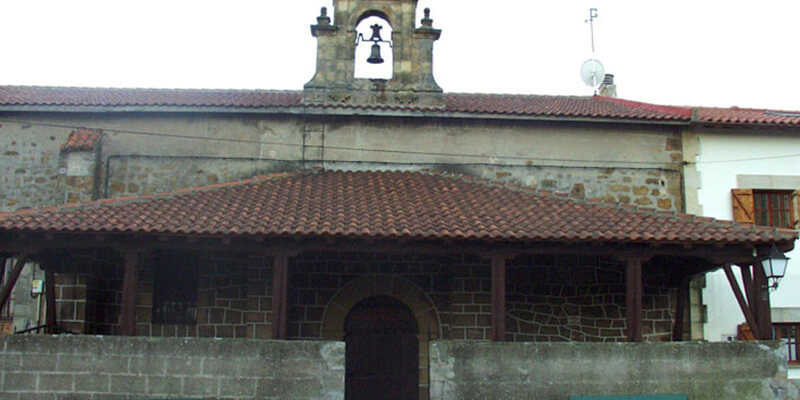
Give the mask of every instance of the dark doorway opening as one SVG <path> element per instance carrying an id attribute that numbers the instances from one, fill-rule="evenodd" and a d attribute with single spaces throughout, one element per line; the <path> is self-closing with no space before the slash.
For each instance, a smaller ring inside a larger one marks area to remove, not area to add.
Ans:
<path id="1" fill-rule="evenodd" d="M 345 320 L 346 366 L 345 400 L 372 400 L 376 399 L 399 400 L 419 400 L 419 345 L 417 337 L 418 330 L 415 317 L 409 308 L 397 300 L 386 296 L 377 296 L 362 300 L 351 309 Z"/>

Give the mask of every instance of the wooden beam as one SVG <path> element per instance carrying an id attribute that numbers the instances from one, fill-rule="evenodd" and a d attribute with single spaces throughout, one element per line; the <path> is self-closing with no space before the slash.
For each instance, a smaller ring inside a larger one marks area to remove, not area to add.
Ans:
<path id="1" fill-rule="evenodd" d="M 753 276 L 751 272 L 750 264 L 741 264 L 739 266 L 748 306 L 753 317 L 753 323 L 750 327 L 757 339 L 761 336 L 755 333 L 760 325 L 758 319 L 759 318 L 756 304 L 757 300 L 756 296 L 757 292 L 753 280 Z"/>
<path id="2" fill-rule="evenodd" d="M 773 340 L 769 291 L 768 280 L 763 270 L 759 264 L 752 265 L 753 273 L 753 287 L 757 290 L 755 306 L 756 310 L 756 320 L 758 321 L 760 336 L 756 336 L 761 340 Z"/>
<path id="3" fill-rule="evenodd" d="M 286 339 L 287 329 L 288 290 L 288 277 L 289 273 L 288 266 L 288 254 L 282 253 L 274 256 L 273 272 L 271 324 L 272 326 L 272 338 L 278 340 Z"/>
<path id="4" fill-rule="evenodd" d="M 626 273 L 626 311 L 627 333 L 627 341 L 632 342 L 640 342 L 643 340 L 642 331 L 642 263 L 641 259 L 631 258 L 627 260 Z"/>
<path id="5" fill-rule="evenodd" d="M 732 270 L 730 265 L 723 266 L 723 269 L 728 280 L 734 295 L 745 318 L 746 322 L 756 337 L 759 337 L 758 325 L 750 307 L 744 296 Z"/>
<path id="6" fill-rule="evenodd" d="M 461 253 L 486 254 L 493 252 L 524 254 L 568 254 L 595 255 L 624 254 L 628 257 L 638 257 L 641 253 L 643 259 L 659 256 L 693 257 L 707 261 L 709 270 L 719 265 L 752 262 L 752 246 L 743 245 L 720 248 L 711 245 L 676 242 L 662 244 L 656 247 L 646 244 L 603 242 L 541 242 L 495 243 L 488 241 L 454 241 L 451 246 L 444 246 L 444 241 L 416 241 L 388 239 L 378 240 L 369 248 L 378 253 L 406 253 L 410 251 L 422 254 L 457 254 Z M 44 240 L 45 234 L 39 234 L 23 240 L 16 234 L 0 239 L 0 248 L 17 249 L 17 253 L 30 253 L 36 250 L 117 248 L 135 247 L 140 250 L 162 249 L 171 250 L 194 250 L 199 249 L 233 251 L 249 251 L 274 255 L 291 248 L 301 251 L 363 251 L 364 241 L 305 238 L 301 241 L 257 236 L 244 236 L 232 239 L 230 245 L 224 245 L 219 236 L 185 236 L 175 235 L 174 238 L 185 237 L 185 241 L 159 241 L 157 235 L 108 234 L 104 241 L 98 241 L 94 235 L 71 233 L 55 235 L 53 240 Z M 785 245 L 781 241 L 779 249 L 784 252 L 793 246 L 788 240 Z"/>
<path id="7" fill-rule="evenodd" d="M 136 332 L 136 315 L 138 288 L 138 254 L 132 250 L 126 250 L 124 253 L 124 270 L 122 290 L 121 321 L 120 319 L 121 335 L 131 336 L 135 336 Z"/>
<path id="8" fill-rule="evenodd" d="M 11 293 L 26 263 L 28 258 L 28 254 L 23 254 L 18 257 L 14 266 L 8 276 L 8 278 L 4 285 L 0 291 L 0 309 L 4 308 L 10 297 Z"/>
<path id="9" fill-rule="evenodd" d="M 57 333 L 56 331 L 57 323 L 56 304 L 55 281 L 55 273 L 50 269 L 45 269 L 45 283 L 46 317 L 47 333 L 53 334 Z"/>
<path id="10" fill-rule="evenodd" d="M 495 342 L 500 342 L 505 341 L 506 325 L 506 255 L 495 254 L 491 258 L 491 299 L 492 303 L 491 308 L 492 312 L 491 317 L 492 325 L 491 336 L 491 340 Z"/>

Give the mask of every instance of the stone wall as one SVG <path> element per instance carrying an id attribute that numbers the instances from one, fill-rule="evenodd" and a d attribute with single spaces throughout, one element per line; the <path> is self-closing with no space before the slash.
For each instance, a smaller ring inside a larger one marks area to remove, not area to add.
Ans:
<path id="1" fill-rule="evenodd" d="M 32 123 L 4 123 L 0 128 L 0 143 L 5 150 L 0 157 L 0 211 L 12 211 L 24 207 L 51 206 L 101 196 L 120 197 L 230 181 L 280 170 L 319 166 L 336 169 L 439 169 L 612 202 L 628 203 L 665 210 L 681 210 L 681 138 L 677 128 L 649 125 L 560 123 L 533 121 L 433 118 L 304 116 L 156 113 L 57 114 L 42 113 L 3 114 L 8 118 Z M 60 153 L 60 147 L 77 127 L 103 129 L 102 148 L 94 152 Z"/>
<path id="2" fill-rule="evenodd" d="M 314 340 L 324 337 L 322 331 L 325 312 L 334 296 L 356 278 L 373 275 L 394 275 L 414 283 L 431 300 L 437 315 L 441 337 L 448 339 L 489 340 L 491 331 L 491 282 L 489 261 L 474 255 L 386 254 L 362 252 L 306 252 L 290 259 L 289 304 L 287 334 L 289 338 Z M 540 256 L 517 257 L 509 262 L 507 276 L 507 341 L 624 341 L 626 328 L 624 266 L 596 256 Z M 272 259 L 265 255 L 211 252 L 196 255 L 191 270 L 197 270 L 198 280 L 196 323 L 177 325 L 157 324 L 153 322 L 153 294 L 159 271 L 173 267 L 163 261 L 171 258 L 152 254 L 144 258 L 140 269 L 138 293 L 137 334 L 144 336 L 243 338 L 270 338 Z M 57 274 L 59 323 L 76 333 L 119 334 L 119 318 L 122 278 L 121 259 L 115 264 L 98 264 L 82 272 Z M 670 341 L 677 291 L 669 286 L 668 267 L 653 264 L 646 268 L 643 298 L 643 333 L 646 341 Z M 171 259 L 191 259 L 191 254 L 178 254 Z"/>
<path id="3" fill-rule="evenodd" d="M 139 272 L 137 300 L 137 336 L 243 338 L 269 339 L 271 335 L 270 323 L 272 263 L 270 257 L 233 253 L 202 253 L 196 257 L 191 254 L 178 253 L 170 259 L 193 259 L 192 269 L 197 271 L 197 295 L 195 323 L 185 324 L 166 324 L 153 322 L 154 288 L 160 271 L 175 267 L 163 261 L 171 258 L 152 254 L 143 258 Z M 121 334 L 119 325 L 123 271 L 120 264 L 96 265 L 91 268 L 92 274 L 57 274 L 57 287 L 63 295 L 70 295 L 74 281 L 91 281 L 91 285 L 83 288 L 83 292 L 88 294 L 83 304 L 89 316 L 84 326 L 76 327 L 66 313 L 75 310 L 69 298 L 59 299 L 59 308 L 64 315 L 59 324 L 64 323 L 65 327 L 74 327 L 76 333 L 114 335 Z"/>
<path id="4" fill-rule="evenodd" d="M 306 253 L 290 261 L 292 271 L 290 287 L 289 337 L 318 339 L 324 309 L 334 294 L 351 280 L 360 275 L 394 273 L 417 284 L 433 301 L 440 318 L 442 337 L 452 339 L 489 340 L 491 331 L 491 279 L 488 261 L 469 255 L 432 256 L 426 255 L 387 255 L 364 253 L 330 253 Z M 520 257 L 509 262 L 507 275 L 507 341 L 624 341 L 626 325 L 625 314 L 625 282 L 623 265 L 596 257 L 558 256 Z M 646 341 L 671 341 L 673 315 L 675 311 L 677 291 L 668 286 L 668 276 L 665 267 L 655 265 L 647 269 L 643 298 L 643 333 Z"/>
<path id="5" fill-rule="evenodd" d="M 0 399 L 70 400 L 148 398 L 223 398 L 227 400 L 276 399 L 330 400 L 344 398 L 344 342 L 293 342 L 159 338 L 143 338 L 92 336 L 38 336 L 0 336 L 0 363 L 2 367 L 0 385 Z"/>
<path id="6" fill-rule="evenodd" d="M 534 341 L 538 342 L 571 341 L 586 342 L 626 340 L 625 295 L 625 268 L 620 264 L 596 257 L 576 256 L 541 256 L 520 257 L 512 261 L 508 267 L 507 288 L 507 339 L 511 341 Z M 643 335 L 645 341 L 670 341 L 673 317 L 676 309 L 677 290 L 666 286 L 669 276 L 664 266 L 652 265 L 647 268 L 647 273 L 643 283 Z"/>
<path id="7" fill-rule="evenodd" d="M 798 398 L 797 388 L 787 380 L 786 349 L 780 343 L 768 342 L 761 343 L 747 342 L 708 344 L 695 342 L 657 344 L 523 343 L 503 343 L 438 341 L 430 344 L 430 360 L 431 400 L 479 399 L 523 399 L 564 400 L 572 396 L 672 394 L 686 394 L 690 400 L 794 400 Z"/>

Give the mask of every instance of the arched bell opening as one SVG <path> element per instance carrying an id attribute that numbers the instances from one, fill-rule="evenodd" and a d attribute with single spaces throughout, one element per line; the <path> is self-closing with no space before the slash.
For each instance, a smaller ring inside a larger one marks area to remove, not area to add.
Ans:
<path id="1" fill-rule="evenodd" d="M 393 30 L 388 18 L 384 13 L 377 11 L 368 11 L 361 16 L 356 25 L 356 41 L 354 67 L 354 77 L 361 79 L 393 79 L 393 50 L 391 40 Z"/>

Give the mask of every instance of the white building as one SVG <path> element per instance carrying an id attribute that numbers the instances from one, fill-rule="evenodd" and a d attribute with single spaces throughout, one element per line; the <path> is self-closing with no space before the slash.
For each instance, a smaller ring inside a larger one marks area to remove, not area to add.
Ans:
<path id="1" fill-rule="evenodd" d="M 734 108 L 728 109 L 699 108 L 694 114 L 698 124 L 685 135 L 687 212 L 725 220 L 753 218 L 756 223 L 797 229 L 800 210 L 798 192 L 800 185 L 800 114 Z M 745 319 L 723 270 L 708 274 L 702 300 L 707 306 L 703 337 L 710 341 L 735 340 L 738 327 Z M 800 251 L 795 250 L 786 255 L 790 258 L 788 270 L 777 289 L 771 292 L 772 326 L 783 340 L 796 341 L 800 319 Z M 750 189 L 754 200 L 752 210 L 742 210 L 743 215 L 735 215 L 733 207 L 742 207 L 732 194 L 732 189 Z M 796 345 L 790 346 L 791 358 L 797 360 Z M 734 271 L 741 286 L 741 276 L 735 266 Z M 763 203 L 766 198 L 772 200 L 767 204 Z"/>

